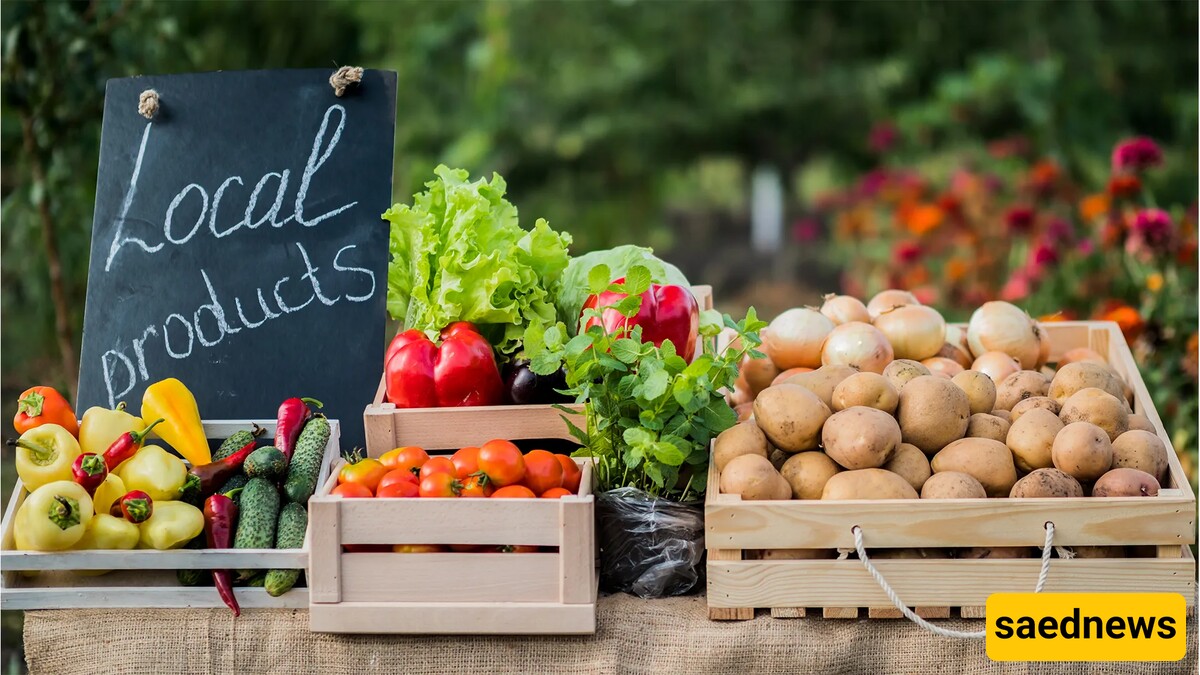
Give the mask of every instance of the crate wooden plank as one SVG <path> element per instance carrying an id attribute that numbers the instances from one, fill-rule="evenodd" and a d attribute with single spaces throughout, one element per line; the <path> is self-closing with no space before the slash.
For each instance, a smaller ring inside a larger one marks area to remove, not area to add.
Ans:
<path id="1" fill-rule="evenodd" d="M 311 536 L 311 543 L 308 582 L 310 589 L 310 598 L 313 603 L 340 602 L 341 598 L 341 588 L 342 572 L 341 567 L 342 547 L 340 521 L 340 502 L 335 500 L 322 500 L 313 498 L 309 503 L 309 532 Z"/>
<path id="2" fill-rule="evenodd" d="M 310 630 L 318 632 L 368 634 L 509 634 L 518 635 L 541 634 L 590 634 L 596 631 L 595 604 L 577 605 L 554 603 L 453 603 L 348 602 L 320 606 L 319 612 L 310 610 Z"/>
<path id="3" fill-rule="evenodd" d="M 917 606 L 912 608 L 919 617 L 927 619 L 934 619 L 949 618 L 951 607 L 943 607 Z M 905 617 L 900 610 L 893 606 L 886 607 L 874 607 L 868 608 L 868 618 L 873 619 L 900 619 Z"/>
<path id="4" fill-rule="evenodd" d="M 84 576 L 62 571 L 41 573 L 34 577 L 18 577 L 14 585 L 3 589 L 5 609 L 22 610 L 64 608 L 217 608 L 225 606 L 213 586 L 185 587 L 180 585 L 173 570 L 119 570 L 100 576 Z M 275 599 L 261 588 L 237 587 L 234 592 L 242 607 L 304 608 L 308 606 L 308 588 L 296 588 Z"/>
<path id="5" fill-rule="evenodd" d="M 399 598 L 412 603 L 504 602 L 519 598 L 524 602 L 545 603 L 558 602 L 560 596 L 559 553 L 348 553 L 341 556 L 342 582 L 341 597 L 343 602 L 372 602 L 387 598 Z"/>
<path id="6" fill-rule="evenodd" d="M 859 614 L 859 607 L 823 607 L 822 612 L 823 618 L 828 619 L 857 619 Z"/>
<path id="7" fill-rule="evenodd" d="M 488 500 L 422 498 L 407 500 L 364 499 L 342 501 L 340 517 L 341 539 L 342 544 L 461 544 L 558 546 L 561 538 L 559 505 L 550 500 L 526 499 Z"/>

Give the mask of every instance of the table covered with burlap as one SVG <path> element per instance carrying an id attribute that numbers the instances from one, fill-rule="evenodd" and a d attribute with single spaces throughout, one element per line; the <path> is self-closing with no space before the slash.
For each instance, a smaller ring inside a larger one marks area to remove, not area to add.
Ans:
<path id="1" fill-rule="evenodd" d="M 25 621 L 25 651 L 32 673 L 157 673 L 310 673 L 355 675 L 365 672 L 444 673 L 842 673 L 853 674 L 900 673 L 1128 673 L 1132 675 L 1197 672 L 1196 621 L 1192 615 L 1187 622 L 1188 653 L 1181 662 L 1101 664 L 1000 664 L 987 659 L 983 641 L 937 637 L 905 620 L 774 619 L 762 613 L 752 621 L 710 622 L 703 596 L 650 601 L 619 595 L 600 598 L 596 635 L 575 637 L 334 635 L 309 633 L 306 610 L 247 610 L 236 620 L 226 609 L 128 610 L 69 610 L 28 612 Z M 959 630 L 981 630 L 982 621 L 946 620 L 938 623 Z"/>

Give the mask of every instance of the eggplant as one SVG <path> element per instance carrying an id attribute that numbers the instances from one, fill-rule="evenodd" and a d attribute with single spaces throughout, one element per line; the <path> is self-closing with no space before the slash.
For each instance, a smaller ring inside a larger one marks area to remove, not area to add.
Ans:
<path id="1" fill-rule="evenodd" d="M 546 376 L 538 375 L 529 369 L 529 360 L 519 359 L 509 366 L 505 379 L 505 391 L 508 402 L 515 405 L 534 404 L 546 404 L 567 402 L 572 400 L 555 390 L 566 388 L 565 370 L 561 368 L 553 374 Z"/>

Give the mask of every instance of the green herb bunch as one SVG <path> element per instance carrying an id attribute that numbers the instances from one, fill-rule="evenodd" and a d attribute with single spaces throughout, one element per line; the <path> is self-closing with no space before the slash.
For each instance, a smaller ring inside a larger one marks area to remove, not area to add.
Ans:
<path id="1" fill-rule="evenodd" d="M 526 349 L 534 373 L 549 375 L 565 365 L 567 389 L 563 391 L 585 405 L 586 422 L 582 428 L 570 418 L 580 414 L 561 405 L 567 425 L 583 447 L 575 455 L 593 457 L 601 491 L 631 485 L 653 496 L 684 501 L 703 495 L 706 486 L 710 440 L 736 423 L 736 415 L 724 399 L 723 391 L 733 387 L 743 355 L 763 356 L 754 349 L 762 344 L 757 332 L 766 326 L 751 307 L 740 323 L 711 309 L 701 313 L 700 331 L 701 354 L 689 365 L 668 339 L 659 346 L 643 341 L 639 325 L 624 334 L 610 334 L 596 324 L 568 340 L 562 323 L 526 336 Z M 612 309 L 629 318 L 637 315 L 641 305 L 641 295 L 651 287 L 651 272 L 638 265 L 627 271 L 624 283 L 612 284 L 609 268 L 601 264 L 589 272 L 589 290 L 593 295 L 608 291 L 626 294 L 616 305 L 584 310 L 580 326 Z M 718 354 L 716 341 L 724 326 L 737 334 L 731 346 Z"/>

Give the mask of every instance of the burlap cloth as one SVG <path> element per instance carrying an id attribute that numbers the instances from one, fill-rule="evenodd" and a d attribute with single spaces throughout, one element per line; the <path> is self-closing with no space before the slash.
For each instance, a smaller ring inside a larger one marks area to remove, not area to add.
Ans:
<path id="1" fill-rule="evenodd" d="M 763 613 L 750 622 L 709 622 L 703 596 L 645 602 L 625 595 L 600 598 L 597 635 L 582 637 L 519 637 L 351 636 L 310 633 L 305 610 L 246 610 L 236 621 L 228 610 L 67 610 L 27 612 L 25 620 L 25 653 L 31 673 L 129 673 L 137 675 L 187 673 L 289 673 L 356 674 L 366 672 L 439 673 L 801 673 L 808 672 L 857 674 L 898 673 L 1128 673 L 1132 675 L 1197 672 L 1196 625 L 1194 614 L 1187 622 L 1188 652 L 1184 661 L 1164 663 L 1096 664 L 1004 664 L 988 661 L 982 641 L 935 637 L 905 620 L 773 619 Z M 948 620 L 939 623 L 950 628 L 980 630 L 983 621 Z"/>

